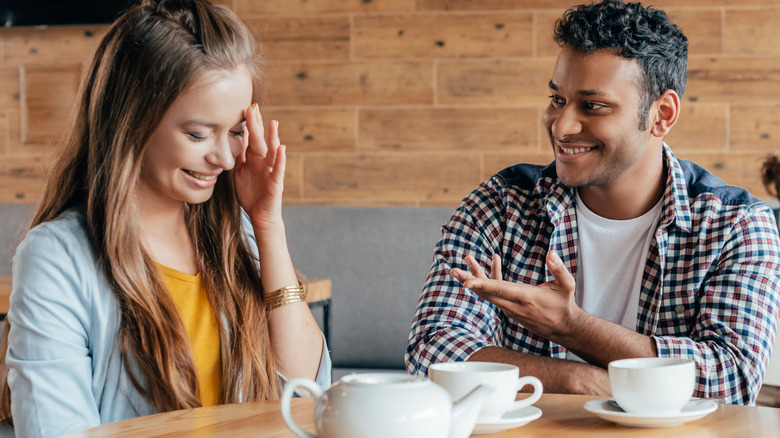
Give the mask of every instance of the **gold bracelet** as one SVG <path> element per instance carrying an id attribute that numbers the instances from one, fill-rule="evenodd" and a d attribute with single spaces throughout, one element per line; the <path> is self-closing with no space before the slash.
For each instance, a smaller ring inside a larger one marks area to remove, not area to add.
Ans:
<path id="1" fill-rule="evenodd" d="M 299 283 L 295 285 L 283 287 L 272 292 L 264 294 L 263 300 L 268 312 L 282 306 L 288 304 L 304 301 L 305 293 L 303 286 Z"/>

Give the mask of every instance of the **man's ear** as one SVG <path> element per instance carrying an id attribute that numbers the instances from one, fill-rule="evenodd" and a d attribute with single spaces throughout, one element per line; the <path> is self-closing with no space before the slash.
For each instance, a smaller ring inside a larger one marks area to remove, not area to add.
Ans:
<path id="1" fill-rule="evenodd" d="M 665 137 L 675 124 L 680 113 L 680 98 L 674 90 L 668 89 L 654 102 L 655 110 L 655 116 L 651 128 L 652 135 L 661 138 Z"/>

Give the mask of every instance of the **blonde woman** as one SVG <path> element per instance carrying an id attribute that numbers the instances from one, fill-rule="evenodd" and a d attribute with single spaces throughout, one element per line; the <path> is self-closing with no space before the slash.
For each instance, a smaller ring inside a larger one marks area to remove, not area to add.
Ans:
<path id="1" fill-rule="evenodd" d="M 18 437 L 54 436 L 136 416 L 191 407 L 277 398 L 283 378 L 307 377 L 329 386 L 330 360 L 321 334 L 304 301 L 287 247 L 281 207 L 286 150 L 280 143 L 275 120 L 265 130 L 255 99 L 261 85 L 251 35 L 231 11 L 203 0 L 146 0 L 118 18 L 103 40 L 84 79 L 69 136 L 28 234 L 16 251 L 4 362 L 7 376 L 1 408 L 6 417 L 12 415 Z"/>

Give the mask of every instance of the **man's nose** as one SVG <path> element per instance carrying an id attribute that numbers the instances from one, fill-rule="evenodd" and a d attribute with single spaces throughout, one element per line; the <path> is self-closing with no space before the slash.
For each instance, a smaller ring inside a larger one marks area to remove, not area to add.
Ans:
<path id="1" fill-rule="evenodd" d="M 568 136 L 580 134 L 582 131 L 582 125 L 578 111 L 573 107 L 569 105 L 564 105 L 558 112 L 552 123 L 551 130 L 554 137 L 558 139 L 562 139 Z"/>

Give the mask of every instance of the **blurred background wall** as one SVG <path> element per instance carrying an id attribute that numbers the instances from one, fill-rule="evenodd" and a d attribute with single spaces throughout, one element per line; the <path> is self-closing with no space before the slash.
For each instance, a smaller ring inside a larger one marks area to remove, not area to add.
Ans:
<path id="1" fill-rule="evenodd" d="M 547 85 L 558 50 L 551 38 L 552 23 L 574 0 L 219 0 L 237 12 L 258 37 L 265 60 L 266 87 L 262 107 L 266 119 L 279 118 L 282 138 L 289 151 L 286 194 L 287 204 L 370 206 L 453 206 L 477 184 L 502 168 L 517 162 L 550 162 L 552 154 L 540 120 L 549 96 Z M 767 152 L 777 149 L 780 129 L 780 0 L 659 0 L 652 3 L 665 9 L 690 39 L 688 89 L 684 96 L 683 114 L 667 140 L 678 156 L 699 162 L 730 183 L 745 187 L 763 199 L 771 199 L 759 182 L 758 169 Z M 107 26 L 53 26 L 45 28 L 24 27 L 0 29 L 0 204 L 34 204 L 40 195 L 48 161 L 75 97 L 80 75 Z"/>

